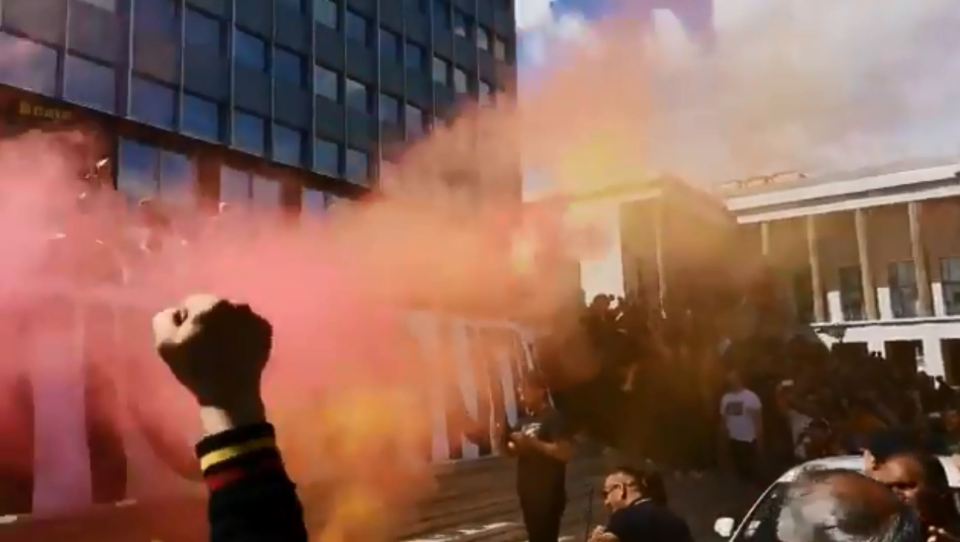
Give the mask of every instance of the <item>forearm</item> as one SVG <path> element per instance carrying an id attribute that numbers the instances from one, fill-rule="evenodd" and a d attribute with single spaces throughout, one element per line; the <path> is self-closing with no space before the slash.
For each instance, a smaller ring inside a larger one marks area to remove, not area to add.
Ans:
<path id="1" fill-rule="evenodd" d="M 273 427 L 266 422 L 227 429 L 207 436 L 197 445 L 196 450 L 210 494 L 208 511 L 212 542 L 307 542 L 307 537 L 302 508 L 293 485 L 286 473 L 279 450 L 276 445 Z M 210 419 L 222 422 L 224 418 L 217 416 Z"/>
<path id="2" fill-rule="evenodd" d="M 572 447 L 567 443 L 549 443 L 537 440 L 534 440 L 534 448 L 541 453 L 555 460 L 565 463 L 569 462 L 572 457 Z"/>

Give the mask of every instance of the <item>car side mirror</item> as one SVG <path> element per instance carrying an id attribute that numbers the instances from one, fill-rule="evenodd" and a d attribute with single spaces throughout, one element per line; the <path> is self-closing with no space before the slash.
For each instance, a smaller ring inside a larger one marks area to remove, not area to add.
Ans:
<path id="1" fill-rule="evenodd" d="M 723 539 L 728 539 L 733 533 L 735 526 L 735 519 L 728 517 L 717 518 L 714 524 L 714 532 Z"/>

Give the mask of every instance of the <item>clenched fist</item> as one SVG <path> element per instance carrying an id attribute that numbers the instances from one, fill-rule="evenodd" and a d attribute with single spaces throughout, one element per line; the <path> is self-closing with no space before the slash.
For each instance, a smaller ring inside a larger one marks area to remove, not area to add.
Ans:
<path id="1" fill-rule="evenodd" d="M 268 321 L 252 311 L 248 305 L 235 303 L 210 295 L 194 295 L 187 298 L 178 306 L 160 312 L 152 319 L 157 351 L 180 383 L 192 393 L 201 407 L 201 417 L 208 432 L 220 431 L 243 424 L 263 422 L 264 410 L 260 394 L 261 375 L 269 357 L 272 341 L 272 328 Z"/>

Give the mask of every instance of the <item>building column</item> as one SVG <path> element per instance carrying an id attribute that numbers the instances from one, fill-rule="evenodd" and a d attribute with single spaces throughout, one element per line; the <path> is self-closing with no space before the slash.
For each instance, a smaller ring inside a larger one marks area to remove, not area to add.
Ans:
<path id="1" fill-rule="evenodd" d="M 861 279 L 865 315 L 868 320 L 879 320 L 879 314 L 876 290 L 869 247 L 869 235 L 867 211 L 863 209 L 857 208 L 854 215 Z"/>
<path id="2" fill-rule="evenodd" d="M 826 322 L 827 318 L 821 272 L 818 246 L 819 242 L 816 226 L 816 220 L 814 215 L 808 215 L 806 218 L 806 229 L 808 245 L 808 252 L 811 275 L 811 281 L 813 294 L 814 320 L 817 322 Z"/>
<path id="3" fill-rule="evenodd" d="M 933 316 L 930 284 L 926 256 L 926 252 L 922 237 L 921 218 L 921 202 L 914 201 L 907 204 L 908 209 L 910 236 L 912 256 L 914 265 L 916 286 L 918 293 L 918 316 L 926 317 Z"/>
<path id="4" fill-rule="evenodd" d="M 760 223 L 761 243 L 761 253 L 764 259 L 769 259 L 771 252 L 771 222 L 765 221 Z"/>

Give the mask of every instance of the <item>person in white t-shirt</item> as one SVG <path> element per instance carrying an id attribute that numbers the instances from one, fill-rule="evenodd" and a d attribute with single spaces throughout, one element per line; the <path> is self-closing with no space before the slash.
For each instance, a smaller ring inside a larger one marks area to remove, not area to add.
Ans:
<path id="1" fill-rule="evenodd" d="M 740 478 L 749 481 L 753 481 L 763 444 L 762 403 L 757 395 L 745 387 L 739 373 L 734 370 L 727 374 L 729 390 L 722 398 L 720 406 L 720 413 L 723 419 L 725 442 L 734 470 Z"/>

